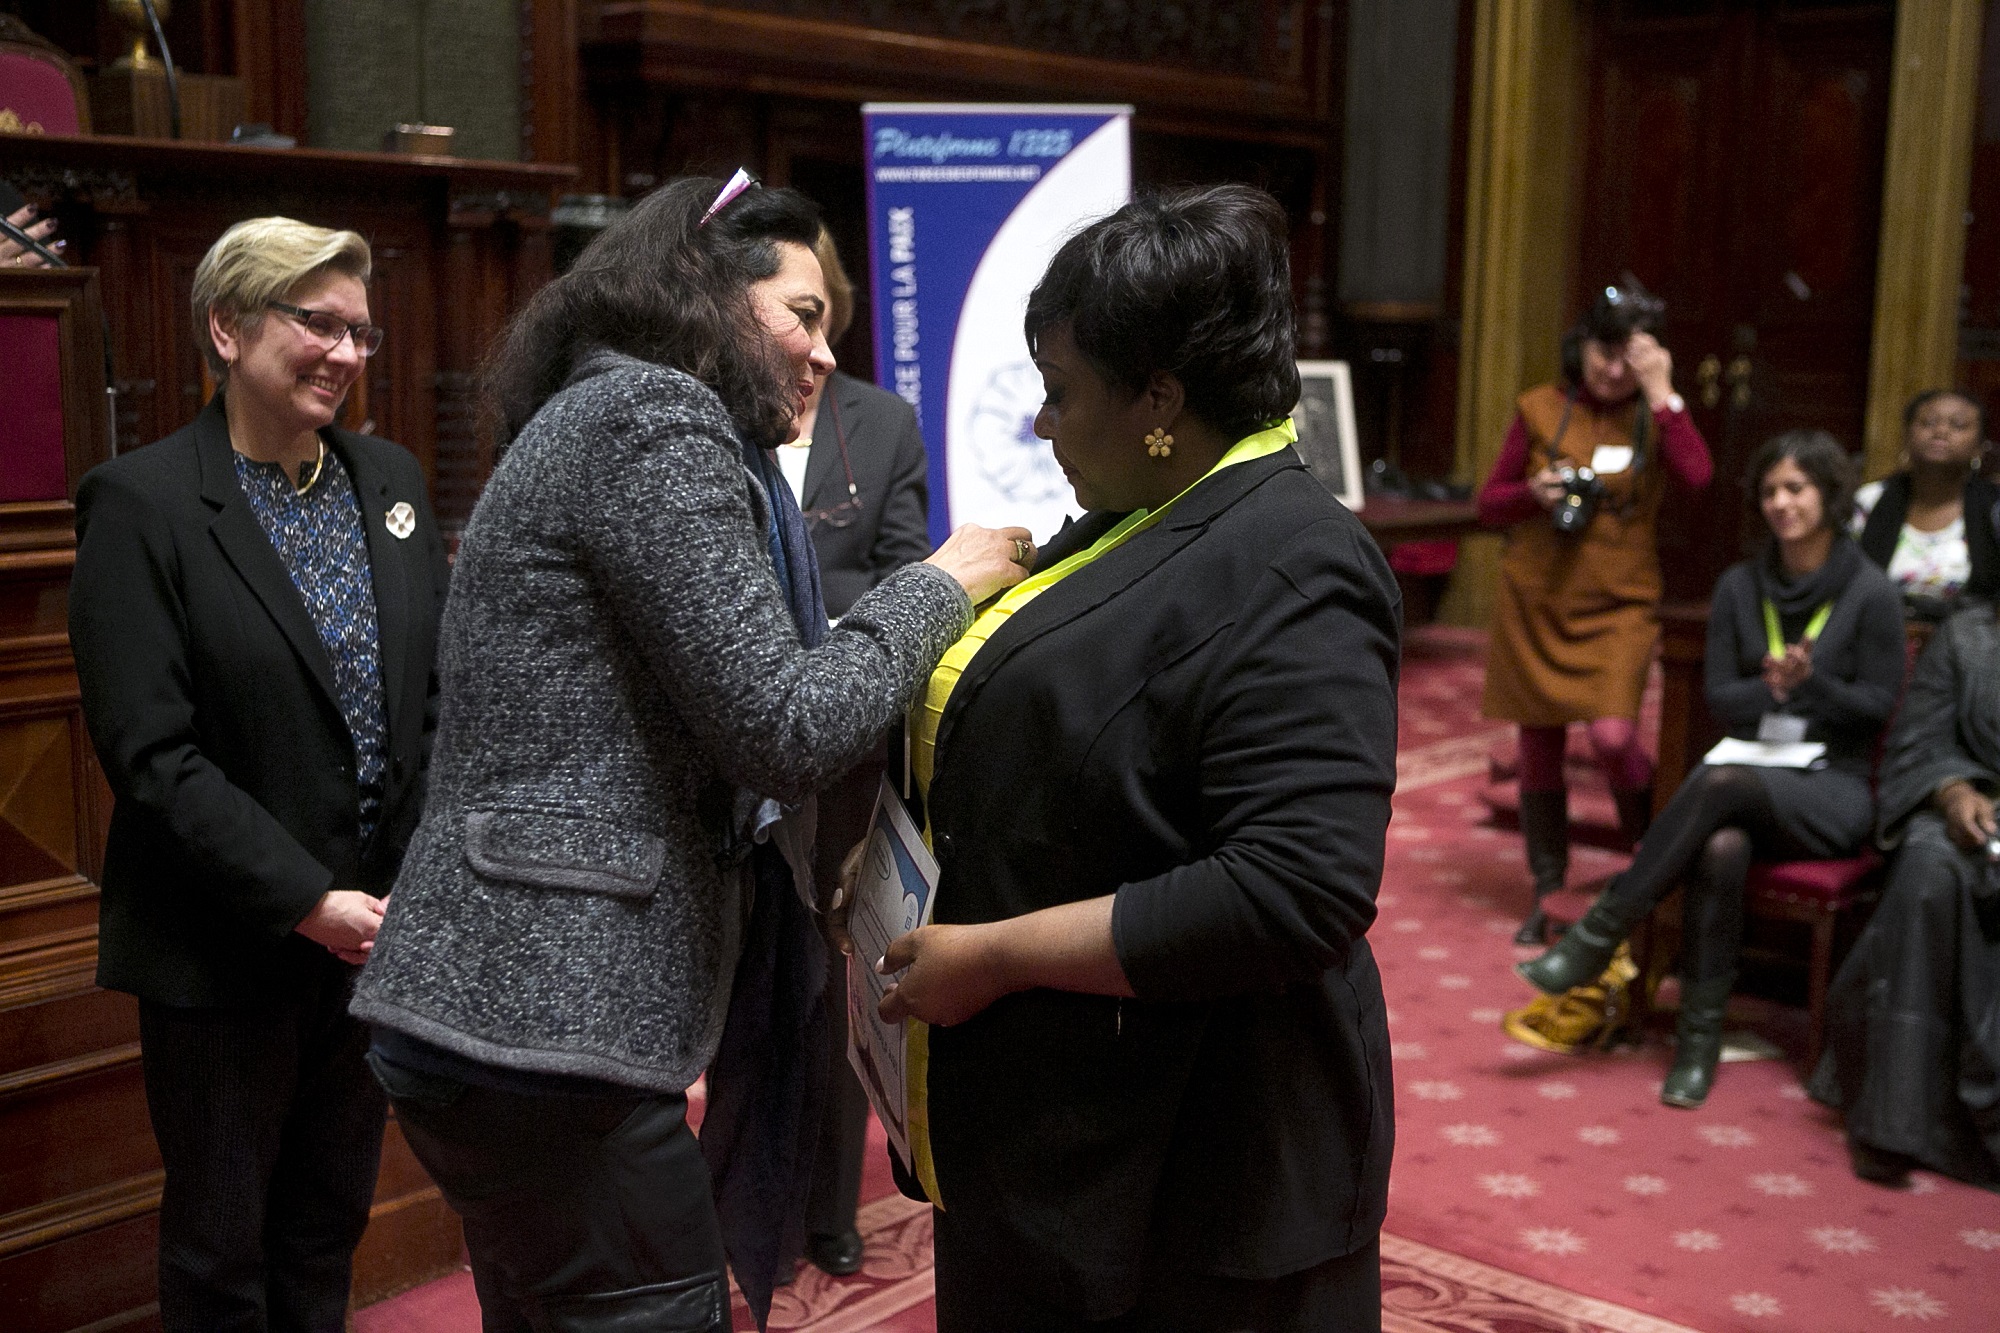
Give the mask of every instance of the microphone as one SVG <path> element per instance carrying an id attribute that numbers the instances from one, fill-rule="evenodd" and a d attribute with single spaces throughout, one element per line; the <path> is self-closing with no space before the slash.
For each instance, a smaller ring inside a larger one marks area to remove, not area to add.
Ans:
<path id="1" fill-rule="evenodd" d="M 164 68 L 169 104 L 171 138 L 178 140 L 181 136 L 181 107 L 178 89 L 176 68 L 154 4 L 152 0 L 141 0 L 145 12 L 159 48 Z"/>

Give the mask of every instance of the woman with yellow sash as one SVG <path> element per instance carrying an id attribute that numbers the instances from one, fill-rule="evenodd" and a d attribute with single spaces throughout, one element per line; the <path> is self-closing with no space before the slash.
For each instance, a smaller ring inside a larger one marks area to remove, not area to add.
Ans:
<path id="1" fill-rule="evenodd" d="M 882 1015 L 930 1023 L 921 1177 L 935 1204 L 939 1333 L 991 1330 L 1341 1330 L 1379 1327 L 1379 1250 L 1392 1138 L 1390 1067 L 1380 978 L 1363 934 L 1373 920 L 1394 776 L 1398 607 L 1389 569 L 1360 524 L 1299 463 L 1287 414 L 1299 395 L 1284 213 L 1266 193 L 1231 185 L 1131 203 L 1065 243 L 1028 303 L 1025 332 L 1047 389 L 1036 423 L 1089 513 L 1041 551 L 1035 574 L 990 606 L 939 668 L 911 722 L 913 771 L 941 872 L 933 924 L 897 939 L 878 966 L 897 977 Z"/>
<path id="2" fill-rule="evenodd" d="M 1904 661 L 1901 600 L 1896 588 L 1844 532 L 1854 488 L 1853 464 L 1826 432 L 1800 430 L 1769 439 L 1751 460 L 1745 488 L 1772 535 L 1763 552 L 1724 571 L 1711 600 L 1704 670 L 1707 706 L 1736 740 L 1765 743 L 1740 750 L 1746 763 L 1702 763 L 1693 770 L 1643 837 L 1633 863 L 1551 950 L 1516 969 L 1545 994 L 1558 995 L 1597 979 L 1622 941 L 1676 885 L 1684 885 L 1676 1059 L 1662 1087 L 1661 1102 L 1686 1109 L 1702 1105 L 1712 1085 L 1743 932 L 1743 892 L 1751 859 L 1817 859 L 1853 856 L 1867 840 L 1875 819 L 1869 772 L 1875 744 L 1899 697 Z"/>

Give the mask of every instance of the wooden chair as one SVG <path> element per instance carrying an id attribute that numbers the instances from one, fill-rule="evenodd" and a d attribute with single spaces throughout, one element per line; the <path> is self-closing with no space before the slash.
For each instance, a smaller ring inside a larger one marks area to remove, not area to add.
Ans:
<path id="1" fill-rule="evenodd" d="M 1803 924 L 1809 931 L 1806 990 L 1809 1015 L 1806 1070 L 1816 1067 L 1824 1043 L 1827 999 L 1834 968 L 1872 912 L 1883 888 L 1885 861 L 1872 846 L 1849 858 L 1752 863 L 1745 887 L 1745 918 Z M 1721 731 L 1700 700 L 1701 643 L 1705 636 L 1706 608 L 1685 607 L 1663 617 L 1666 631 L 1662 655 L 1668 681 L 1663 703 L 1659 799 L 1662 805 Z M 1642 974 L 1636 990 L 1642 1013 L 1678 948 L 1679 892 L 1667 897 L 1633 943 Z M 1907 630 L 1906 680 L 1931 627 L 1911 621 Z M 1879 764 L 1883 742 L 1878 739 L 1873 762 Z M 1885 739 L 1895 720 L 1893 713 L 1881 734 Z M 1664 785 L 1670 772 L 1675 786 Z M 1669 755 L 1670 736 L 1676 752 Z"/>
<path id="2" fill-rule="evenodd" d="M 41 37 L 16 18 L 0 12 L 0 133 L 84 135 L 92 132 L 88 97 L 80 71 L 65 52 Z"/>

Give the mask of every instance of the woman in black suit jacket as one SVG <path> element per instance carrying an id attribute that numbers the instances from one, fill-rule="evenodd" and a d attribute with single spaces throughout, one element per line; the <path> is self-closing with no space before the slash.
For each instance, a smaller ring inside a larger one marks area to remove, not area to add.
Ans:
<path id="1" fill-rule="evenodd" d="M 197 332 L 223 389 L 186 429 L 94 470 L 81 485 L 70 627 L 89 730 L 116 798 L 102 880 L 98 984 L 137 995 L 149 1111 L 165 1168 L 160 1245 L 161 1319 L 166 1330 L 338 1330 L 344 1326 L 352 1254 L 367 1220 L 383 1129 L 384 1099 L 362 1060 L 367 1031 L 345 1014 L 356 966 L 367 955 L 420 805 L 435 699 L 432 659 L 447 575 L 444 553 L 417 462 L 393 443 L 331 427 L 340 403 L 383 335 L 368 319 L 369 250 L 360 236 L 271 217 L 237 225 L 208 252 L 193 281 Z"/>
<path id="2" fill-rule="evenodd" d="M 894 942 L 881 968 L 901 973 L 882 1014 L 930 1022 L 929 1133 L 937 1190 L 937 1294 L 940 1331 L 1109 1328 L 1194 1333 L 1378 1328 L 1378 1250 L 1393 1132 L 1387 1033 L 1379 977 L 1368 944 L 1394 780 L 1399 607 L 1388 567 L 1358 521 L 1311 478 L 1287 443 L 1298 390 L 1284 214 L 1268 194 L 1231 185 L 1132 203 L 1065 243 L 1029 302 L 1025 329 L 1048 394 L 1036 422 L 1090 515 L 1055 539 L 1021 593 L 1003 596 L 935 675 L 912 731 L 941 875 L 934 922 Z"/>

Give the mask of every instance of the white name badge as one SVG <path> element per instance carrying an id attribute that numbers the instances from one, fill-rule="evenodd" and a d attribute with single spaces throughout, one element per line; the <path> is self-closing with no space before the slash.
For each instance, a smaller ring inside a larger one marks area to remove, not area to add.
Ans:
<path id="1" fill-rule="evenodd" d="M 1759 722 L 1758 741 L 1791 744 L 1804 741 L 1808 725 L 1807 719 L 1799 716 L 1774 713 L 1763 715 Z"/>
<path id="2" fill-rule="evenodd" d="M 1598 445 L 1594 451 L 1591 466 L 1594 471 L 1600 474 L 1613 474 L 1627 470 L 1632 464 L 1635 450 L 1629 445 Z"/>

